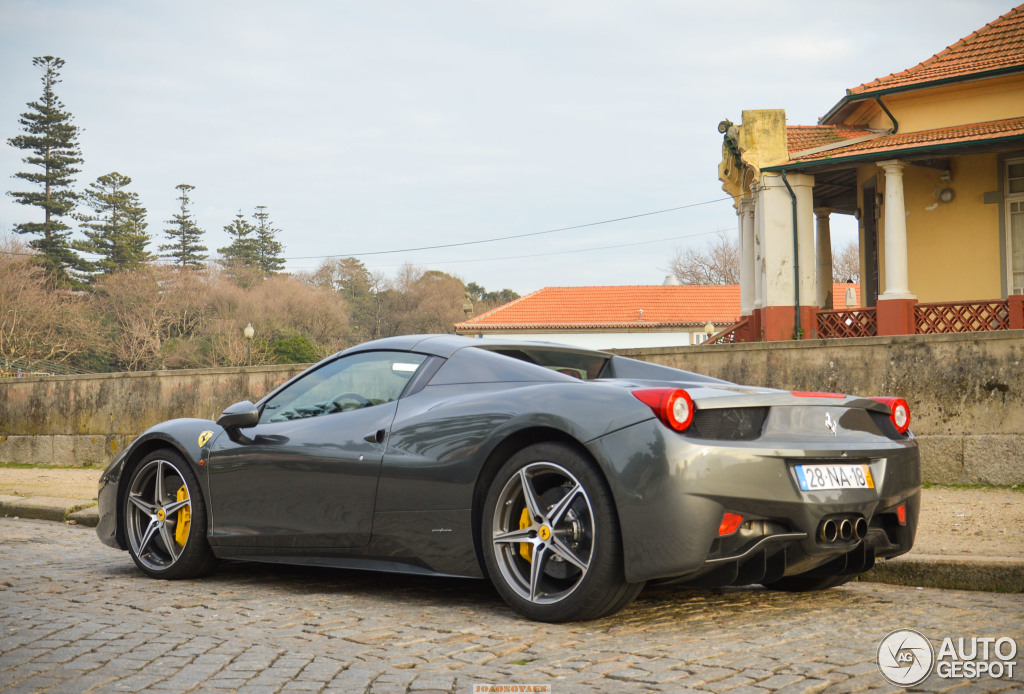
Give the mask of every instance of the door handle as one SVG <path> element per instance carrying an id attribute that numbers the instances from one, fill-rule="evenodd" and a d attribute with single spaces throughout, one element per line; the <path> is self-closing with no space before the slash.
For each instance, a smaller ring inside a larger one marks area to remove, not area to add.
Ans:
<path id="1" fill-rule="evenodd" d="M 375 432 L 367 435 L 364 438 L 365 441 L 379 444 L 383 443 L 386 437 L 386 433 L 385 429 L 380 429 Z"/>

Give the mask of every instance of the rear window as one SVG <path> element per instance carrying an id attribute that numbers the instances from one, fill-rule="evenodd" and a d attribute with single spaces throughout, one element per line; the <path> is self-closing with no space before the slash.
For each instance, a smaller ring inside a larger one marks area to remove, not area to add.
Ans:
<path id="1" fill-rule="evenodd" d="M 540 347 L 487 347 L 481 346 L 476 349 L 481 349 L 547 368 L 552 370 L 585 381 L 600 378 L 609 360 L 608 356 L 591 353 L 584 353 Z"/>

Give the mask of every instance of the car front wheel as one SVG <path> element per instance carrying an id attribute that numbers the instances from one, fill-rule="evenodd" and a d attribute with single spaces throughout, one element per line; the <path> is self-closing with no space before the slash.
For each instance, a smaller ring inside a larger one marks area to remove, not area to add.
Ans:
<path id="1" fill-rule="evenodd" d="M 124 520 L 129 552 L 137 566 L 149 576 L 168 579 L 194 578 L 209 572 L 216 563 L 206 538 L 206 512 L 198 482 L 192 471 L 178 453 L 168 450 L 158 450 L 144 457 L 131 474 L 128 490 L 124 500 Z"/>
<path id="2" fill-rule="evenodd" d="M 606 484 L 591 461 L 570 447 L 556 442 L 532 445 L 511 457 L 499 470 L 486 498 L 482 522 L 484 558 L 490 578 L 505 601 L 524 616 L 539 621 L 558 622 L 594 619 L 616 612 L 630 603 L 642 589 L 644 583 L 627 583 L 624 577 L 621 541 L 614 503 Z"/>

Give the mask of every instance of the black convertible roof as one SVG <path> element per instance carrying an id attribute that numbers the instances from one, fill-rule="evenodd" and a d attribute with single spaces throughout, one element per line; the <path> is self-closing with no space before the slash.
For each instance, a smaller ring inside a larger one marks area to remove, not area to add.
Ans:
<path id="1" fill-rule="evenodd" d="M 475 347 L 487 349 L 513 347 L 534 348 L 541 346 L 550 349 L 558 349 L 578 353 L 600 355 L 607 357 L 612 356 L 607 353 L 555 343 L 534 342 L 518 340 L 472 338 L 458 335 L 437 334 L 435 335 L 411 335 L 391 337 L 373 341 L 345 350 L 345 353 L 387 349 L 394 350 L 413 351 L 448 358 L 457 351 L 469 347 Z"/>

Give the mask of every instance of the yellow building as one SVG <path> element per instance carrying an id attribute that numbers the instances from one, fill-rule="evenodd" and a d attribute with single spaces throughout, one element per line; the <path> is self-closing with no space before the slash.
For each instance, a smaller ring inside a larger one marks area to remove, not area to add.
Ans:
<path id="1" fill-rule="evenodd" d="M 1024 17 L 1023 4 L 916 66 L 854 87 L 814 126 L 786 126 L 784 110 L 744 110 L 739 126 L 724 120 L 719 127 L 725 139 L 718 177 L 736 201 L 741 243 L 741 321 L 733 338 L 750 340 L 900 334 L 1024 328 Z M 858 221 L 864 308 L 832 312 L 829 217 L 833 213 L 855 215 Z"/>

